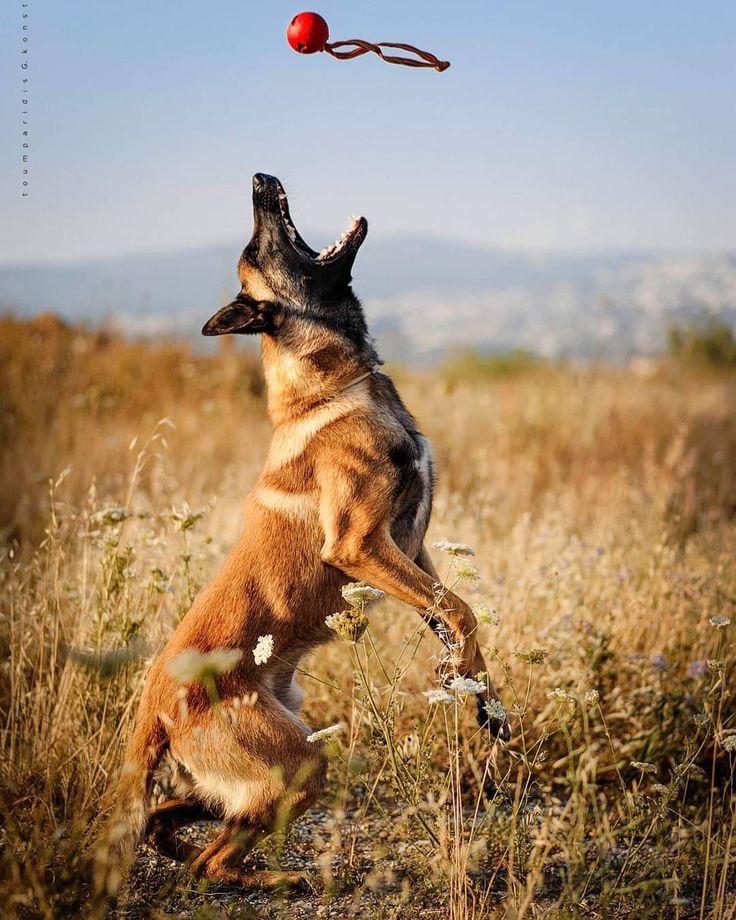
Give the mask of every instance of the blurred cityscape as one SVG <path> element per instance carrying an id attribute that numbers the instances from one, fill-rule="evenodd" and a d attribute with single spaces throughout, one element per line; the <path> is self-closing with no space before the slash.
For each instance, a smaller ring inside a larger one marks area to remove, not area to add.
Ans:
<path id="1" fill-rule="evenodd" d="M 385 357 L 426 364 L 449 351 L 469 348 L 494 354 L 520 348 L 548 357 L 601 358 L 616 361 L 663 351 L 670 327 L 716 318 L 727 325 L 736 325 L 736 254 L 629 252 L 572 255 L 500 251 L 433 238 L 404 237 L 377 241 L 369 238 L 356 261 L 354 287 L 363 302 L 374 334 Z M 237 293 L 235 266 L 242 244 L 235 244 L 66 265 L 44 264 L 0 268 L 0 312 L 25 317 L 49 310 L 68 320 L 111 325 L 134 336 L 170 335 L 198 339 L 200 327 L 217 306 Z"/>

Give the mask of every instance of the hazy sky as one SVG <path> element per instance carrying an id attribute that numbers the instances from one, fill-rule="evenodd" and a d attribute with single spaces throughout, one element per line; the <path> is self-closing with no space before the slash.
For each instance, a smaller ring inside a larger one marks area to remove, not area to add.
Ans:
<path id="1" fill-rule="evenodd" d="M 453 61 L 446 74 L 389 66 L 372 56 L 342 63 L 323 55 L 298 56 L 285 44 L 284 29 L 299 6 L 279 0 L 30 0 L 30 198 L 20 198 L 21 0 L 5 0 L 0 6 L 0 261 L 69 260 L 248 238 L 250 231 L 249 177 L 258 170 L 274 173 L 286 183 L 297 225 L 318 230 L 309 240 L 319 248 L 343 230 L 351 212 L 367 216 L 372 234 L 425 233 L 515 248 L 594 249 L 609 247 L 736 248 L 736 4 L 731 0 L 601 0 L 517 2 L 344 2 L 322 0 L 318 7 L 330 24 L 333 39 L 405 40 Z"/>

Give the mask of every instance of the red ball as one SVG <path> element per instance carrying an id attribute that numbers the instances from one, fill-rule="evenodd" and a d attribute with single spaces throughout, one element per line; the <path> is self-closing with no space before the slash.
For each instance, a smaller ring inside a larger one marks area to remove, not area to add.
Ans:
<path id="1" fill-rule="evenodd" d="M 324 18 L 315 12 L 301 12 L 294 17 L 288 27 L 286 34 L 288 43 L 296 51 L 303 54 L 311 54 L 323 50 L 329 36 L 329 28 Z"/>

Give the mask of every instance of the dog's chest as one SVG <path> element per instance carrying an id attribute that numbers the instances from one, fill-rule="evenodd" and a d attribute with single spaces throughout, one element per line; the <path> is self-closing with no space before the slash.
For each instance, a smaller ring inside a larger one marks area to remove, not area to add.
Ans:
<path id="1" fill-rule="evenodd" d="M 430 443 L 421 435 L 415 432 L 408 441 L 393 450 L 392 458 L 399 470 L 400 478 L 397 490 L 397 498 L 391 530 L 395 543 L 411 558 L 415 558 L 421 548 L 429 522 L 431 512 L 433 492 L 433 459 Z"/>

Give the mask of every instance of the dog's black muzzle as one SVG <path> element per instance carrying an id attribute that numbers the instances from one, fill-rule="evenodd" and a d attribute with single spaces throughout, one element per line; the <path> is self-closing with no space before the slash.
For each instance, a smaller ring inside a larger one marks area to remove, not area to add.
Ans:
<path id="1" fill-rule="evenodd" d="M 279 197 L 284 195 L 284 191 L 279 180 L 272 176 L 261 173 L 256 173 L 253 177 L 253 206 L 265 212 L 278 213 L 279 209 Z"/>

